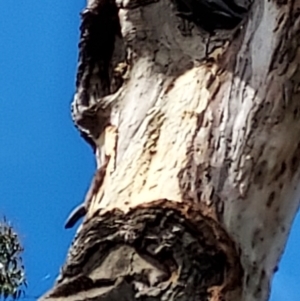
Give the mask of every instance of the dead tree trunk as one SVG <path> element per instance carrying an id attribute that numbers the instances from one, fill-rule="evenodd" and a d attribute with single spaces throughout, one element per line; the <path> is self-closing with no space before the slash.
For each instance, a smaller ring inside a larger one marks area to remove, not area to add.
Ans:
<path id="1" fill-rule="evenodd" d="M 271 280 L 283 250 L 299 202 L 300 130 L 300 50 L 300 0 L 260 1 L 234 4 L 233 0 L 134 0 L 89 0 L 82 19 L 77 88 L 72 108 L 75 123 L 83 135 L 94 147 L 99 168 L 85 202 L 68 220 L 66 227 L 72 226 L 81 215 L 86 215 L 71 247 L 57 283 L 41 300 L 202 300 L 259 301 L 268 299 Z"/>

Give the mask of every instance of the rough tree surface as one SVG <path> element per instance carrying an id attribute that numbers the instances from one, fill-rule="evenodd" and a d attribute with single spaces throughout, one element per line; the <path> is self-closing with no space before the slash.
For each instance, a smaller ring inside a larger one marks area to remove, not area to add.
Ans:
<path id="1" fill-rule="evenodd" d="M 89 0 L 82 16 L 79 62 L 75 97 L 72 106 L 72 117 L 81 134 L 94 148 L 98 166 L 93 183 L 84 203 L 71 216 L 65 227 L 72 227 L 81 216 L 86 215 L 77 233 L 59 277 L 53 288 L 40 300 L 141 300 L 262 301 L 268 299 L 271 281 L 286 242 L 291 225 L 299 204 L 300 126 L 300 50 L 300 0 L 275 1 L 257 0 L 253 3 L 239 2 L 206 2 L 198 0 Z"/>

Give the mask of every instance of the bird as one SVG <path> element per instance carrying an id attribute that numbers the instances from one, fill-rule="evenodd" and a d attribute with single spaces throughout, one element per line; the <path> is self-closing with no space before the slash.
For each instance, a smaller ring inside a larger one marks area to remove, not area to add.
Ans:
<path id="1" fill-rule="evenodd" d="M 71 212 L 66 221 L 65 224 L 64 228 L 67 229 L 71 228 L 77 223 L 79 219 L 85 216 L 92 201 L 94 197 L 97 193 L 102 185 L 104 181 L 106 170 L 109 160 L 108 156 L 105 163 L 101 166 L 101 167 L 97 169 L 94 175 L 88 191 L 85 198 L 83 203 L 78 206 Z"/>
<path id="2" fill-rule="evenodd" d="M 86 205 L 83 203 L 76 207 L 70 214 L 65 224 L 65 229 L 68 229 L 74 227 L 78 220 L 86 215 L 87 211 Z"/>

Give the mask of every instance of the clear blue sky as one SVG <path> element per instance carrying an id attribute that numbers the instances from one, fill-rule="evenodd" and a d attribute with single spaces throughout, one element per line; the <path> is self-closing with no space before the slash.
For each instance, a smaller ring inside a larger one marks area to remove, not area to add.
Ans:
<path id="1" fill-rule="evenodd" d="M 70 116 L 70 103 L 73 95 L 77 60 L 77 48 L 79 33 L 79 13 L 85 4 L 85 0 L 35 0 L 19 1 L 1 0 L 0 5 L 0 137 L 1 144 L 0 153 L 0 215 L 5 214 L 18 231 L 25 247 L 24 257 L 29 285 L 26 300 L 34 300 L 51 287 L 64 260 L 75 230 L 66 231 L 63 227 L 66 218 L 71 209 L 82 201 L 91 179 L 95 166 L 92 153 L 88 145 L 84 143 L 73 126 Z M 273 284 L 272 301 L 299 301 L 300 260 L 299 251 L 300 218 L 295 223 L 286 251 Z"/>

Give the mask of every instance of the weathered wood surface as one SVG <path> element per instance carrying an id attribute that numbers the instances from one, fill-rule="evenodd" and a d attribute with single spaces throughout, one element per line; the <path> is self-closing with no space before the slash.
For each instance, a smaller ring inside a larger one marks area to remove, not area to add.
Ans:
<path id="1" fill-rule="evenodd" d="M 174 3 L 166 0 L 154 1 L 118 1 L 116 11 L 112 0 L 106 2 L 109 8 L 114 26 L 104 40 L 97 40 L 99 49 L 109 43 L 104 65 L 100 58 L 92 67 L 81 58 L 76 93 L 73 105 L 73 117 L 78 126 L 97 148 L 96 154 L 98 165 L 103 164 L 104 158 L 110 158 L 103 184 L 90 202 L 85 220 L 79 229 L 57 283 L 41 300 L 204 300 L 259 301 L 268 299 L 270 282 L 284 248 L 291 225 L 299 204 L 300 124 L 300 51 L 300 0 L 256 1 L 249 8 L 236 30 L 218 30 L 213 37 L 194 24 L 176 15 Z M 84 17 L 97 11 L 101 2 L 89 0 Z M 99 38 L 106 25 L 97 23 Z M 91 76 L 91 67 L 93 76 L 85 81 L 81 78 L 85 72 Z M 95 87 L 101 87 L 102 95 L 93 94 Z M 89 37 L 89 30 L 83 32 L 82 39 Z M 105 75 L 95 75 L 101 69 Z"/>

